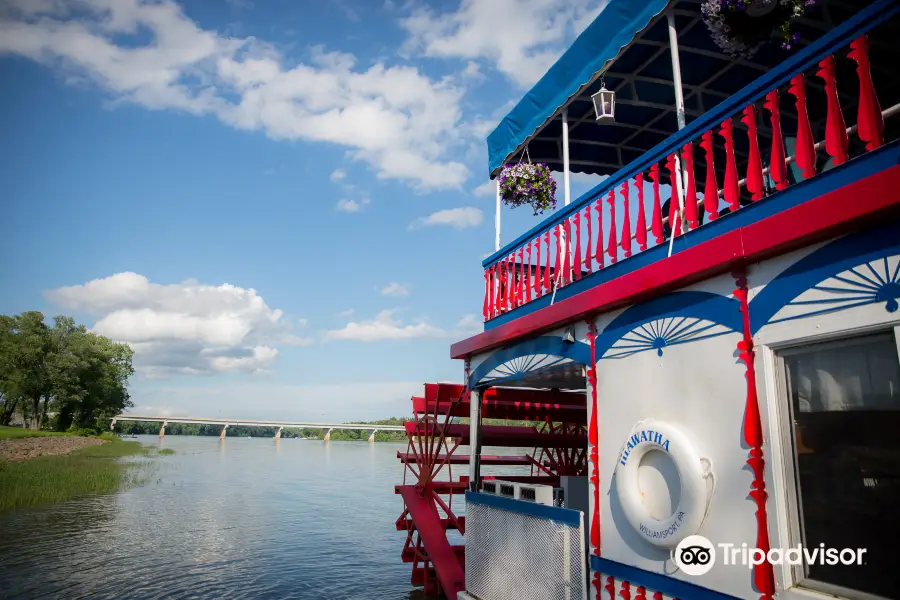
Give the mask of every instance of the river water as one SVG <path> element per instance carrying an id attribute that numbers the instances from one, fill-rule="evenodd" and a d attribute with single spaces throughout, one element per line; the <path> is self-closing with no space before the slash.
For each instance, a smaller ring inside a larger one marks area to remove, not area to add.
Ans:
<path id="1" fill-rule="evenodd" d="M 422 599 L 409 583 L 411 566 L 399 560 L 406 533 L 395 531 L 394 522 L 402 510 L 402 501 L 392 491 L 403 475 L 395 453 L 406 444 L 320 441 L 292 439 L 229 438 L 170 436 L 161 441 L 154 436 L 139 436 L 140 442 L 172 448 L 176 454 L 153 457 L 150 482 L 114 495 L 92 497 L 54 506 L 26 509 L 0 515 L 0 598 L 213 598 Z"/>

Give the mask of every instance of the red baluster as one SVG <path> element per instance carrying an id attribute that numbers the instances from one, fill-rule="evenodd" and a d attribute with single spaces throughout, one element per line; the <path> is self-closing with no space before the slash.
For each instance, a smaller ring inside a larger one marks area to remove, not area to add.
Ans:
<path id="1" fill-rule="evenodd" d="M 542 282 L 541 253 L 541 237 L 539 235 L 534 242 L 536 251 L 534 287 L 535 297 L 540 298 L 542 295 Z"/>
<path id="2" fill-rule="evenodd" d="M 615 203 L 615 194 L 614 189 L 610 189 L 607 200 L 610 206 L 611 218 L 610 216 L 611 223 L 607 248 L 607 252 L 613 265 L 617 262 L 617 251 L 616 228 Z"/>
<path id="3" fill-rule="evenodd" d="M 628 180 L 622 183 L 621 192 L 624 198 L 623 208 L 624 210 L 621 242 L 621 246 L 625 258 L 631 257 L 631 245 L 632 237 L 630 221 L 630 204 L 628 187 L 629 189 Z"/>
<path id="4" fill-rule="evenodd" d="M 488 306 L 490 294 L 490 274 L 488 269 L 484 270 L 485 284 L 485 290 L 483 308 L 483 315 L 484 321 L 488 321 L 489 315 Z"/>
<path id="5" fill-rule="evenodd" d="M 615 591 L 616 586 L 614 577 L 608 575 L 606 584 L 605 589 L 609 595 L 609 600 L 615 600 Z"/>
<path id="6" fill-rule="evenodd" d="M 848 57 L 856 61 L 860 87 L 860 94 L 857 121 L 857 133 L 860 139 L 867 142 L 866 149 L 870 151 L 879 147 L 883 142 L 884 121 L 880 104 L 872 81 L 868 51 L 869 47 L 868 37 L 864 34 L 854 40 L 850 45 L 852 49 Z"/>
<path id="7" fill-rule="evenodd" d="M 631 584 L 627 581 L 622 581 L 619 596 L 624 600 L 631 600 Z"/>
<path id="8" fill-rule="evenodd" d="M 712 221 L 718 218 L 718 189 L 715 170 L 713 147 L 713 134 L 711 130 L 704 133 L 700 145 L 704 149 L 706 162 L 706 178 L 704 192 L 704 208 L 709 217 L 709 220 Z"/>
<path id="9" fill-rule="evenodd" d="M 595 254 L 595 258 L 598 264 L 598 269 L 602 269 L 604 265 L 603 236 L 603 217 L 602 213 L 603 203 L 601 198 L 596 201 L 594 205 L 594 209 L 597 213 L 598 221 L 598 227 L 596 247 Z"/>
<path id="10" fill-rule="evenodd" d="M 575 242 L 573 264 L 574 280 L 579 280 L 581 275 L 581 235 L 580 212 L 576 211 L 573 218 L 575 230 Z"/>
<path id="11" fill-rule="evenodd" d="M 558 287 L 560 284 L 561 267 L 562 263 L 562 247 L 561 240 L 562 230 L 561 225 L 555 226 L 553 231 L 556 243 L 556 254 L 555 265 L 553 275 L 553 284 Z"/>
<path id="12" fill-rule="evenodd" d="M 749 153 L 746 180 L 747 189 L 751 194 L 751 199 L 754 201 L 762 200 L 764 188 L 761 157 L 758 142 L 757 121 L 755 105 L 751 104 L 744 109 L 741 121 L 748 127 Z"/>
<path id="13" fill-rule="evenodd" d="M 656 244 L 662 244 L 664 239 L 664 231 L 662 221 L 661 201 L 659 187 L 659 166 L 655 162 L 650 169 L 650 177 L 653 182 L 654 201 L 651 228 L 656 240 Z"/>
<path id="14" fill-rule="evenodd" d="M 846 126 L 838 98 L 835 76 L 835 61 L 833 55 L 828 55 L 819 62 L 819 69 L 816 75 L 825 81 L 825 88 L 827 103 L 825 146 L 827 154 L 833 157 L 835 165 L 843 164 L 849 158 L 847 153 L 849 143 L 846 131 Z"/>
<path id="15" fill-rule="evenodd" d="M 685 166 L 686 178 L 685 218 L 688 222 L 689 231 L 699 227 L 698 202 L 696 187 L 693 153 L 693 144 L 689 142 L 682 148 L 682 154 Z"/>
<path id="16" fill-rule="evenodd" d="M 507 257 L 507 266 L 506 270 L 507 276 L 507 289 L 506 300 L 507 310 L 512 310 L 515 306 L 515 300 L 516 288 L 514 264 L 514 254 L 512 254 Z"/>
<path id="17" fill-rule="evenodd" d="M 675 158 L 675 154 L 673 153 L 668 156 L 666 164 L 670 177 L 671 189 L 670 206 L 668 218 L 668 222 L 671 230 L 672 237 L 678 237 L 682 232 L 681 224 L 682 218 L 679 194 L 677 183 L 677 171 Z"/>
<path id="18" fill-rule="evenodd" d="M 499 316 L 501 313 L 502 283 L 502 269 L 499 262 L 493 266 L 494 276 L 494 287 L 496 288 L 494 292 L 494 316 Z"/>
<path id="19" fill-rule="evenodd" d="M 638 586 L 637 590 L 636 591 L 636 595 L 634 600 L 646 600 L 646 588 L 643 586 Z"/>
<path id="20" fill-rule="evenodd" d="M 769 174 L 777 190 L 784 190 L 788 185 L 786 166 L 786 157 L 780 120 L 779 97 L 779 91 L 776 89 L 767 93 L 764 108 L 770 112 L 770 122 L 772 133 L 771 157 L 769 170 Z"/>
<path id="21" fill-rule="evenodd" d="M 809 178 L 815 175 L 816 152 L 808 114 L 805 89 L 805 76 L 801 73 L 792 78 L 789 93 L 795 97 L 798 122 L 797 140 L 795 154 L 795 161 L 801 170 L 803 178 Z"/>
<path id="22" fill-rule="evenodd" d="M 524 304 L 526 283 L 525 282 L 525 274 L 524 247 L 521 247 L 518 252 L 519 266 L 518 270 L 519 276 L 517 287 L 517 299 L 518 305 Z"/>
<path id="23" fill-rule="evenodd" d="M 498 282 L 498 293 L 497 297 L 498 307 L 497 309 L 498 315 L 506 311 L 507 286 L 506 267 L 506 263 L 505 258 L 498 262 L 498 273 L 499 277 Z"/>
<path id="24" fill-rule="evenodd" d="M 529 241 L 526 252 L 527 258 L 525 270 L 525 280 L 526 302 L 531 302 L 532 298 L 532 263 L 531 259 L 532 251 L 532 242 Z"/>
<path id="25" fill-rule="evenodd" d="M 721 124 L 720 135 L 725 139 L 726 159 L 726 165 L 724 187 L 724 197 L 732 212 L 739 209 L 739 183 L 735 157 L 733 134 L 733 121 L 729 118 Z"/>
<path id="26" fill-rule="evenodd" d="M 572 247 L 571 224 L 569 219 L 567 217 L 564 221 L 563 231 L 565 235 L 564 244 L 564 268 L 562 281 L 564 285 L 570 284 L 571 278 L 571 263 Z"/>
<path id="27" fill-rule="evenodd" d="M 663 594 L 660 592 L 654 592 L 653 596 L 653 600 L 664 600 L 663 598 Z"/>
<path id="28" fill-rule="evenodd" d="M 592 264 L 593 260 L 592 253 L 592 231 L 591 208 L 589 203 L 585 209 L 584 216 L 587 228 L 587 239 L 585 249 L 584 267 L 587 272 L 590 273 L 592 269 Z"/>
<path id="29" fill-rule="evenodd" d="M 644 203 L 644 190 L 643 186 L 644 182 L 644 176 L 643 172 L 639 172 L 636 177 L 635 185 L 637 190 L 638 204 L 637 225 L 635 238 L 641 251 L 647 250 L 647 230 Z"/>
<path id="30" fill-rule="evenodd" d="M 544 271 L 543 287 L 546 293 L 551 292 L 551 256 L 550 231 L 548 230 L 544 235 L 544 239 L 546 246 L 546 267 Z"/>

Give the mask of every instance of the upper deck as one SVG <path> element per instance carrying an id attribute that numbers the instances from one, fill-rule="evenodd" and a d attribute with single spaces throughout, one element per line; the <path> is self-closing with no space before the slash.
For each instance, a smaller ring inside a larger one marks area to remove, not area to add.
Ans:
<path id="1" fill-rule="evenodd" d="M 600 185 L 562 208 L 484 260 L 484 332 L 454 345 L 450 353 L 457 359 L 588 315 L 638 301 L 747 262 L 846 231 L 897 208 L 895 197 L 878 193 L 888 185 L 900 185 L 900 76 L 897 71 L 900 2 L 893 0 L 858 2 L 826 1 L 799 27 L 802 38 L 791 51 L 768 43 L 750 59 L 733 59 L 718 51 L 701 20 L 699 1 L 680 0 L 637 3 L 614 0 L 489 137 L 490 171 L 495 177 L 505 162 L 517 162 L 527 149 L 532 162 L 545 162 L 564 175 L 563 194 L 568 201 L 568 171 L 606 176 Z M 616 95 L 615 123 L 596 123 L 590 96 L 600 88 L 600 78 Z"/>

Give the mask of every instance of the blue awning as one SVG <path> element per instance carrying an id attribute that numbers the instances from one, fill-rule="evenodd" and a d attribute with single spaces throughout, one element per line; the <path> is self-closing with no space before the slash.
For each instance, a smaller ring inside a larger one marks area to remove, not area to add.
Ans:
<path id="1" fill-rule="evenodd" d="M 600 72 L 608 61 L 614 60 L 639 32 L 643 30 L 657 14 L 664 10 L 670 0 L 609 0 L 608 4 L 597 17 L 562 56 L 525 96 L 488 137 L 489 161 L 492 176 L 517 149 L 564 105 L 586 85 L 592 82 L 596 73 Z"/>

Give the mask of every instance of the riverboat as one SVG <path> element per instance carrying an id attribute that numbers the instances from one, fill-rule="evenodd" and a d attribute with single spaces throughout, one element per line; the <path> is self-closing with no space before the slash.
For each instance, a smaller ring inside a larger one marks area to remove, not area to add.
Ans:
<path id="1" fill-rule="evenodd" d="M 396 529 L 407 533 L 401 557 L 412 566 L 412 584 L 451 599 L 536 599 L 900 599 L 896 574 L 900 533 L 900 184 L 900 6 L 895 0 L 795 2 L 779 1 L 609 0 L 604 9 L 487 138 L 490 179 L 497 181 L 495 251 L 482 262 L 484 331 L 452 345 L 451 356 L 464 362 L 463 384 L 428 384 L 412 402 L 403 483 L 394 488 L 404 504 Z M 501 180 L 518 164 L 543 163 L 559 176 L 563 205 L 533 227 L 500 246 Z M 598 176 L 596 188 L 573 200 L 569 189 L 572 173 Z M 523 455 L 497 455 L 497 449 L 534 447 Z M 789 22 L 791 35 L 778 38 L 781 22 Z"/>

